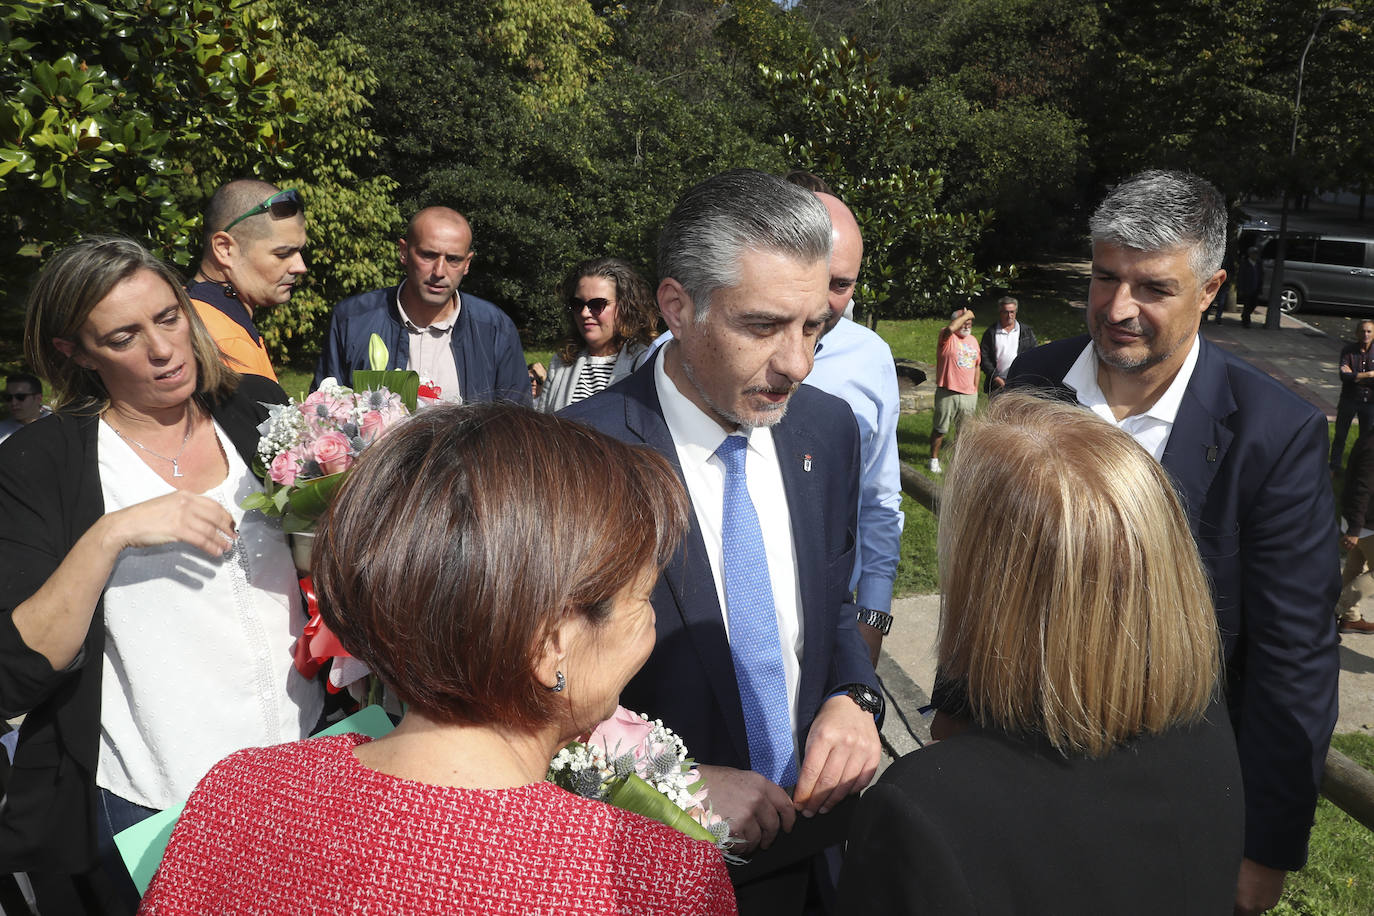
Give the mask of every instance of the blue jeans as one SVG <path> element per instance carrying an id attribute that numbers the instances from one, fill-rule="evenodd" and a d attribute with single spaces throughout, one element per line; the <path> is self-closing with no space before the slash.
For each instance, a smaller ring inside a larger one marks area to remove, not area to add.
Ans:
<path id="1" fill-rule="evenodd" d="M 140 896 L 114 842 L 114 835 L 159 812 L 159 810 L 138 805 L 103 788 L 99 788 L 99 808 L 97 820 L 97 846 L 100 866 L 106 873 L 120 901 L 131 912 L 137 909 Z"/>

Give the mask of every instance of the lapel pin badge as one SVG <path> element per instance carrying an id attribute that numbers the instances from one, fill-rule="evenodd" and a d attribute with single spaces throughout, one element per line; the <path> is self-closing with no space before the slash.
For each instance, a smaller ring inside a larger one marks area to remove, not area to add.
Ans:
<path id="1" fill-rule="evenodd" d="M 810 472 L 812 465 L 812 459 L 810 454 L 805 454 L 803 457 L 803 468 L 804 472 Z"/>
<path id="2" fill-rule="evenodd" d="M 1206 459 L 1208 463 L 1214 463 L 1217 459 L 1218 448 L 1214 445 L 1208 445 L 1206 448 Z"/>

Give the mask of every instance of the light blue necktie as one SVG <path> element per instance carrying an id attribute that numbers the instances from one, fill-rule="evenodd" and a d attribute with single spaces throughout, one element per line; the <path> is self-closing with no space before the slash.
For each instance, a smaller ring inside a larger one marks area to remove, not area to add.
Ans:
<path id="1" fill-rule="evenodd" d="M 731 434 L 715 452 L 726 467 L 722 525 L 724 579 L 731 653 L 741 697 L 752 769 L 781 786 L 793 786 L 797 779 L 797 764 L 792 732 L 785 676 L 769 571 L 758 517 L 747 488 L 745 466 L 747 439 Z"/>

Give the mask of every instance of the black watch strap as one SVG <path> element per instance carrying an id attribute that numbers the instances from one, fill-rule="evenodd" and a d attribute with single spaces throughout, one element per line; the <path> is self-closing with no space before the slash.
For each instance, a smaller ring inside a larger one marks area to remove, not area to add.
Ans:
<path id="1" fill-rule="evenodd" d="M 885 699 L 879 691 L 865 684 L 859 683 L 855 683 L 842 686 L 840 691 L 846 695 L 862 709 L 874 716 L 875 722 L 881 727 L 885 714 Z"/>

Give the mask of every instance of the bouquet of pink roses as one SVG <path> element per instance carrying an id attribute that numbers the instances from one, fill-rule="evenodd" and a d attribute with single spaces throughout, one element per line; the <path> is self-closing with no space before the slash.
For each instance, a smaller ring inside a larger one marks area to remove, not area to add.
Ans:
<path id="1" fill-rule="evenodd" d="M 692 837 L 713 843 L 724 852 L 730 845 L 728 823 L 712 813 L 707 802 L 707 790 L 681 739 L 661 722 L 618 706 L 612 717 L 596 727 L 585 740 L 573 742 L 560 750 L 551 763 L 546 779 L 580 796 L 600 800 L 663 823 Z"/>
<path id="2" fill-rule="evenodd" d="M 329 378 L 301 402 L 294 399 L 283 405 L 266 405 L 270 416 L 260 424 L 255 470 L 264 481 L 264 491 L 247 496 L 240 506 L 282 519 L 283 529 L 291 535 L 293 557 L 301 573 L 308 572 L 313 528 L 360 454 L 422 405 L 438 398 L 439 390 L 421 382 L 416 372 L 404 370 L 358 370 L 353 373 L 357 391 Z M 295 648 L 295 667 L 304 677 L 313 678 L 329 662 L 328 687 L 332 693 L 367 680 L 365 686 L 352 688 L 359 699 L 382 702 L 383 687 L 362 663 L 351 657 L 329 630 L 319 612 L 309 575 L 300 579 L 310 618 Z"/>
<path id="3" fill-rule="evenodd" d="M 392 372 L 387 374 L 415 376 L 411 386 L 401 385 L 407 397 L 380 384 L 361 392 L 338 384 L 333 378 L 325 379 L 317 390 L 298 403 L 294 398 L 286 405 L 269 405 L 269 416 L 258 428 L 260 435 L 255 466 L 264 480 L 265 490 L 244 499 L 241 507 L 283 518 L 283 528 L 289 532 L 309 531 L 325 509 L 346 472 L 355 463 L 361 452 L 412 413 L 419 392 L 418 375 Z"/>

